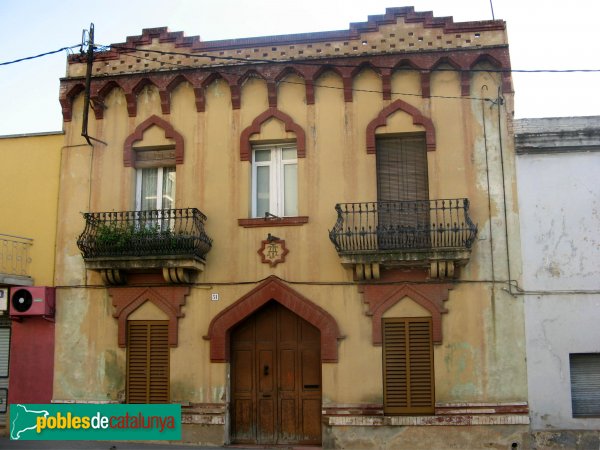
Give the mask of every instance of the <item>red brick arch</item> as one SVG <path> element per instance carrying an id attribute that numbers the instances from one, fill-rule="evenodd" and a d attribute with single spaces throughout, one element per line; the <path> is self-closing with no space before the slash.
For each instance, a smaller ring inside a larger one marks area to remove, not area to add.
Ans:
<path id="1" fill-rule="evenodd" d="M 208 332 L 204 339 L 210 340 L 210 357 L 212 362 L 229 362 L 229 338 L 230 330 L 236 325 L 252 314 L 262 306 L 272 300 L 281 304 L 320 330 L 321 336 L 321 362 L 338 362 L 338 352 L 337 341 L 342 338 L 336 321 L 329 313 L 288 286 L 275 276 L 271 276 L 254 289 L 214 317 L 209 326 Z"/>
<path id="2" fill-rule="evenodd" d="M 185 286 L 181 287 L 168 286 L 164 287 L 144 287 L 134 288 L 130 287 L 112 288 L 108 288 L 108 293 L 112 298 L 112 302 L 115 309 L 113 316 L 118 322 L 118 345 L 125 348 L 127 344 L 127 321 L 129 316 L 146 302 L 151 302 L 161 310 L 168 317 L 168 339 L 170 347 L 177 347 L 178 343 L 178 320 L 185 315 L 180 311 L 185 302 L 185 297 L 190 293 L 190 288 Z"/>
<path id="3" fill-rule="evenodd" d="M 365 314 L 371 317 L 372 325 L 372 343 L 377 346 L 382 345 L 382 334 L 381 325 L 384 314 L 395 305 L 407 297 L 424 308 L 431 314 L 433 330 L 433 342 L 440 345 L 443 341 L 442 328 L 442 315 L 449 312 L 444 305 L 449 296 L 449 292 L 453 287 L 453 283 L 430 283 L 427 272 L 418 270 L 407 272 L 400 270 L 388 270 L 382 278 L 382 284 L 363 284 L 358 290 L 364 294 L 363 300 L 368 306 Z"/>
<path id="4" fill-rule="evenodd" d="M 386 107 L 379 113 L 377 117 L 368 124 L 366 133 L 367 147 L 367 154 L 374 154 L 376 151 L 376 136 L 375 132 L 377 128 L 386 125 L 389 117 L 398 111 L 403 111 L 411 116 L 415 125 L 422 125 L 425 129 L 426 144 L 428 152 L 436 149 L 435 130 L 432 120 L 424 115 L 415 107 L 400 99 L 398 99 Z"/>
<path id="5" fill-rule="evenodd" d="M 182 164 L 184 159 L 184 140 L 182 135 L 174 129 L 172 125 L 168 122 L 155 115 L 153 115 L 137 126 L 134 132 L 125 140 L 124 147 L 124 167 L 132 167 L 134 162 L 133 149 L 133 145 L 137 142 L 142 140 L 144 132 L 153 126 L 157 126 L 163 130 L 166 138 L 175 140 L 175 154 L 176 164 Z"/>
<path id="6" fill-rule="evenodd" d="M 297 158 L 304 158 L 306 153 L 306 141 L 304 129 L 300 125 L 296 124 L 290 116 L 274 107 L 271 107 L 259 115 L 253 120 L 252 124 L 243 130 L 240 137 L 240 161 L 250 161 L 251 157 L 251 148 L 250 137 L 254 134 L 260 133 L 262 125 L 270 119 L 274 118 L 282 122 L 285 126 L 286 131 L 296 133 L 296 138 Z"/>

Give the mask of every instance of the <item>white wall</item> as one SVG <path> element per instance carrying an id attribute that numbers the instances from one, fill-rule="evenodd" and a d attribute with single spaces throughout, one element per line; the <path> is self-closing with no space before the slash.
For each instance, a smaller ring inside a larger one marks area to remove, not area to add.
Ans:
<path id="1" fill-rule="evenodd" d="M 600 353 L 600 152 L 570 152 L 562 153 L 538 153 L 520 154 L 517 161 L 520 217 L 523 252 L 523 288 L 529 292 L 525 298 L 527 360 L 530 409 L 533 429 L 600 429 L 600 419 L 572 419 L 570 384 L 569 353 Z"/>

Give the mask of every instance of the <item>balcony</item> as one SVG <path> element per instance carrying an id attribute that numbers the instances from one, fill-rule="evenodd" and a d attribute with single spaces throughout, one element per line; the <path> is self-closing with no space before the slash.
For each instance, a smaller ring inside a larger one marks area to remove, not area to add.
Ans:
<path id="1" fill-rule="evenodd" d="M 342 265 L 354 268 L 357 279 L 379 279 L 380 267 L 425 267 L 429 269 L 431 278 L 450 278 L 454 276 L 455 268 L 468 263 L 471 247 L 477 234 L 477 227 L 468 215 L 469 203 L 468 199 L 444 199 L 436 200 L 384 202 L 342 203 L 336 205 L 337 220 L 329 236 L 341 259 Z"/>
<path id="2" fill-rule="evenodd" d="M 203 271 L 205 266 L 205 258 L 212 245 L 212 241 L 205 232 L 204 227 L 206 216 L 196 208 L 179 209 L 85 213 L 86 227 L 76 242 L 84 258 L 87 269 L 100 271 L 105 284 L 124 284 L 126 272 L 161 269 L 166 282 L 185 283 L 190 282 L 190 275 Z"/>
<path id="3" fill-rule="evenodd" d="M 31 260 L 29 253 L 33 243 L 33 239 L 5 234 L 0 234 L 0 285 L 32 285 L 33 281 L 28 272 L 28 267 Z"/>

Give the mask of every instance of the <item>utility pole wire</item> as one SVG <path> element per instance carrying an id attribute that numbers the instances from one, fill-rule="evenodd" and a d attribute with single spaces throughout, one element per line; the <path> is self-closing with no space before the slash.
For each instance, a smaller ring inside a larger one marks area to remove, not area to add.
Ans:
<path id="1" fill-rule="evenodd" d="M 74 48 L 80 47 L 80 44 L 76 44 L 78 45 L 74 45 L 47 52 L 33 56 L 25 57 L 10 61 L 0 63 L 0 66 L 8 65 L 16 63 L 34 59 L 53 54 L 61 52 L 70 50 Z"/>
<path id="2" fill-rule="evenodd" d="M 142 49 L 117 45 L 114 50 L 123 54 L 127 55 L 133 52 L 140 53 L 154 53 L 162 55 L 168 55 L 199 58 L 209 58 L 213 60 L 237 61 L 241 63 L 287 64 L 298 65 L 307 65 L 311 66 L 323 64 L 323 59 L 328 59 L 327 65 L 334 67 L 340 67 L 355 68 L 355 65 L 331 63 L 331 59 L 339 59 L 351 57 L 362 57 L 370 55 L 351 55 L 343 57 L 339 57 L 305 60 L 292 60 L 288 59 L 280 60 L 274 60 L 255 58 L 246 58 L 230 56 L 221 56 L 203 53 L 189 53 L 157 50 L 151 49 Z M 506 69 L 466 69 L 444 68 L 436 68 L 432 70 L 435 71 L 485 72 L 506 73 L 600 73 L 600 69 L 514 69 L 510 68 Z M 417 68 L 403 67 L 398 68 L 387 66 L 371 66 L 377 69 L 390 69 L 421 70 Z M 214 67 L 217 65 L 205 67 L 201 66 L 185 66 L 189 68 L 207 68 Z M 109 51 L 113 47 L 109 46 L 99 46 L 100 49 Z M 156 62 L 165 62 L 156 60 Z"/>

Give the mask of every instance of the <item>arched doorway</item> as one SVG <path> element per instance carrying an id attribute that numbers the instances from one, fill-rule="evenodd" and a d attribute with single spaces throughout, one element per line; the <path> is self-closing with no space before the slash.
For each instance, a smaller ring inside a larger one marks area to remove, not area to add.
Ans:
<path id="1" fill-rule="evenodd" d="M 243 444 L 321 444 L 321 334 L 320 330 L 284 306 L 274 301 L 270 301 L 234 327 L 230 335 L 231 375 L 231 442 Z"/>

